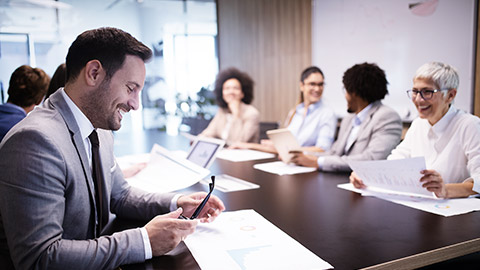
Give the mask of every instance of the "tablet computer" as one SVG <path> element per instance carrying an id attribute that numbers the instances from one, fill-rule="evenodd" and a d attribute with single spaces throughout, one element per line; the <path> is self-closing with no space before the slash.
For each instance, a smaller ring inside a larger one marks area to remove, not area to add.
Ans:
<path id="1" fill-rule="evenodd" d="M 194 141 L 187 155 L 187 159 L 196 164 L 202 167 L 207 168 L 212 164 L 215 159 L 216 154 L 222 149 L 225 144 L 225 141 L 217 139 L 206 137 L 201 137 L 197 136 Z"/>
<path id="2" fill-rule="evenodd" d="M 286 128 L 282 129 L 268 130 L 266 134 L 273 143 L 281 159 L 287 164 L 290 160 L 293 154 L 289 154 L 290 151 L 295 150 L 301 151 L 301 147 L 292 133 Z"/>

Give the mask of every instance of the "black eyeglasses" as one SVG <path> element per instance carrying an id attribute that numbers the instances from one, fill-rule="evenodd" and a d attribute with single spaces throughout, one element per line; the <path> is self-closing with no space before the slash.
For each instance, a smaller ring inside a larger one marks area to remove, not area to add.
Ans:
<path id="1" fill-rule="evenodd" d="M 180 219 L 190 219 L 192 220 L 198 217 L 198 216 L 208 201 L 212 192 L 213 192 L 215 183 L 215 176 L 211 176 L 212 183 L 209 183 L 209 192 L 206 197 L 205 197 L 201 203 L 194 212 L 190 218 L 188 218 L 182 215 L 179 216 Z"/>
<path id="2" fill-rule="evenodd" d="M 323 82 L 318 83 L 313 82 L 307 83 L 305 84 L 312 88 L 316 87 L 316 86 L 320 87 L 320 88 L 325 86 L 325 83 Z"/>
<path id="3" fill-rule="evenodd" d="M 417 90 L 411 89 L 413 90 L 408 90 L 406 91 L 409 98 L 413 99 L 417 97 L 418 93 L 424 100 L 428 100 L 432 98 L 434 93 L 442 91 L 450 90 L 448 89 L 442 89 L 438 90 L 438 89 L 431 90 L 427 89 Z"/>

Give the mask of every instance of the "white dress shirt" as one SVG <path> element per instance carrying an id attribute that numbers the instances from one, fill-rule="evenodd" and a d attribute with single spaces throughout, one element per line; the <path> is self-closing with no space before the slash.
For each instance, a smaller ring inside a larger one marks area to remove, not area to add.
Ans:
<path id="1" fill-rule="evenodd" d="M 90 141 L 88 137 L 94 129 L 94 127 L 89 120 L 81 111 L 71 99 L 65 92 L 63 88 L 57 90 L 60 91 L 68 106 L 72 112 L 81 134 L 86 152 L 88 157 L 90 166 L 92 166 L 92 158 L 91 145 Z M 145 259 L 147 260 L 152 258 L 152 250 L 149 239 L 148 234 L 145 227 L 140 228 L 144 245 L 145 255 Z M 181 194 L 178 194 L 171 199 L 170 209 L 172 211 L 176 209 L 177 201 Z"/>
<path id="2" fill-rule="evenodd" d="M 473 190 L 480 194 L 480 119 L 477 117 L 459 110 L 451 106 L 447 113 L 434 125 L 430 125 L 427 119 L 418 118 L 413 121 L 411 126 L 407 132 L 404 139 L 392 152 L 387 159 L 398 159 L 414 157 L 425 157 L 426 163 L 426 168 L 435 170 L 440 173 L 445 183 L 460 183 L 472 177 L 474 184 Z"/>

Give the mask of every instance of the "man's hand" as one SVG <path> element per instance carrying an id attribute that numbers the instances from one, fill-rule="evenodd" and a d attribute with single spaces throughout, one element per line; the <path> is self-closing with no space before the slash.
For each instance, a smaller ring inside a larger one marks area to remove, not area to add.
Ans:
<path id="1" fill-rule="evenodd" d="M 225 207 L 222 201 L 215 195 L 211 195 L 207 203 L 203 208 L 198 217 L 201 222 L 212 222 L 221 212 L 225 210 Z M 208 194 L 204 192 L 199 192 L 188 195 L 185 195 L 178 198 L 177 202 L 177 206 L 184 209 L 184 216 L 191 216 L 195 210 L 205 197 Z"/>
<path id="2" fill-rule="evenodd" d="M 194 232 L 199 221 L 193 220 L 183 220 L 178 218 L 184 209 L 180 208 L 177 210 L 164 215 L 158 215 L 145 225 L 145 228 L 149 236 L 153 256 L 158 256 L 163 255 L 172 250 L 190 234 Z"/>
<path id="3" fill-rule="evenodd" d="M 308 167 L 313 167 L 317 168 L 318 166 L 317 161 L 318 157 L 311 155 L 306 155 L 302 153 L 304 152 L 298 151 L 291 151 L 288 153 L 292 154 L 291 159 L 290 157 L 290 162 L 295 164 L 296 165 Z"/>

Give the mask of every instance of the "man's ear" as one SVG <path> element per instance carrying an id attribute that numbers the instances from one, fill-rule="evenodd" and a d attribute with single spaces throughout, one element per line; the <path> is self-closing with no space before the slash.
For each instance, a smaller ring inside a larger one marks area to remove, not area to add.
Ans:
<path id="1" fill-rule="evenodd" d="M 88 86 L 96 86 L 100 84 L 103 80 L 105 76 L 105 72 L 102 65 L 100 61 L 96 60 L 90 60 L 85 66 L 85 71 L 84 75 L 85 77 L 85 81 Z"/>

